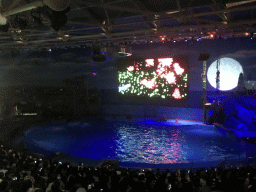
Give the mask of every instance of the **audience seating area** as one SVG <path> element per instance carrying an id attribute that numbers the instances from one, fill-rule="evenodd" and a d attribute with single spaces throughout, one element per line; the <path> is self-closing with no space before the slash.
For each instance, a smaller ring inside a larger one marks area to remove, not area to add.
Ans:
<path id="1" fill-rule="evenodd" d="M 256 169 L 253 165 L 248 166 L 225 168 L 215 168 L 193 169 L 188 170 L 182 169 L 178 169 L 171 171 L 167 169 L 163 170 L 157 169 L 153 171 L 151 169 L 143 170 L 115 167 L 107 163 L 101 165 L 101 167 L 91 167 L 81 164 L 77 168 L 65 163 L 53 161 L 52 159 L 41 159 L 37 156 L 26 151 L 13 149 L 10 146 L 0 145 L 0 192 L 19 192 L 82 192 L 88 191 L 97 192 L 105 191 L 112 192 L 162 192 L 166 191 L 177 192 L 196 192 L 221 191 L 226 192 L 256 191 Z"/>

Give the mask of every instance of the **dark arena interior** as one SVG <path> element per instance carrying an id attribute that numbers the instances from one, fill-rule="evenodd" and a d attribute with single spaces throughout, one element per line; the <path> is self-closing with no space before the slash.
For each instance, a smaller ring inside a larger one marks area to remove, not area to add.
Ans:
<path id="1" fill-rule="evenodd" d="M 0 192 L 133 192 L 137 191 L 146 192 L 163 191 L 180 192 L 227 192 L 256 191 L 256 91 L 256 0 L 181 0 L 59 0 L 0 0 L 0 178 Z"/>

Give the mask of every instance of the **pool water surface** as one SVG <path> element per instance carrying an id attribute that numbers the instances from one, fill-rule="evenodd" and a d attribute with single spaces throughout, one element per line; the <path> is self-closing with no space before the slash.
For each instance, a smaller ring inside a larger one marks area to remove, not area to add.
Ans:
<path id="1" fill-rule="evenodd" d="M 243 143 L 237 141 L 235 137 L 211 125 L 176 125 L 172 123 L 164 122 L 139 122 L 109 120 L 111 121 L 91 122 L 79 121 L 67 123 L 44 124 L 32 128 L 24 132 L 25 139 L 24 143 L 26 148 L 32 152 L 41 153 L 48 155 L 57 151 L 69 154 L 69 155 L 82 158 L 95 159 L 109 158 L 119 160 L 120 162 L 135 163 L 162 164 L 183 163 L 187 163 L 192 160 L 195 162 L 220 161 L 227 159 L 236 159 L 246 157 L 245 147 Z"/>

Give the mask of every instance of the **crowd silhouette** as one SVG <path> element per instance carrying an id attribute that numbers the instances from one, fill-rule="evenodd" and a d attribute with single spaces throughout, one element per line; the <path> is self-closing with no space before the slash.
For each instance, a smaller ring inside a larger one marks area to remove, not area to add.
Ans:
<path id="1" fill-rule="evenodd" d="M 101 167 L 90 167 L 79 164 L 79 166 L 72 166 L 68 163 L 58 162 L 51 159 L 41 159 L 37 156 L 26 151 L 17 150 L 1 145 L 0 150 L 0 192 L 82 192 L 88 191 L 97 192 L 157 192 L 161 191 L 182 192 L 186 191 L 196 192 L 221 191 L 226 192 L 256 191 L 256 169 L 252 166 L 233 167 L 228 169 L 217 167 L 219 168 L 185 169 L 178 169 L 171 171 L 167 169 L 162 171 L 158 169 L 154 171 L 150 169 L 144 170 L 139 169 L 135 170 L 130 168 L 114 167 L 109 164 L 105 164 Z"/>

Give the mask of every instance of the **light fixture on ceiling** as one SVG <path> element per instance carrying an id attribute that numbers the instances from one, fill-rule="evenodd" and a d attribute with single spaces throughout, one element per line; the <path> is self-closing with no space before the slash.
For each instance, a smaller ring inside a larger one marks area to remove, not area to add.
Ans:
<path id="1" fill-rule="evenodd" d="M 106 58 L 104 54 L 102 54 L 99 46 L 96 46 L 92 47 L 92 58 L 94 62 L 101 62 L 106 61 Z"/>
<path id="2" fill-rule="evenodd" d="M 69 7 L 63 11 L 55 11 L 50 8 L 45 6 L 46 7 L 40 7 L 37 9 L 40 15 L 42 15 L 49 20 L 51 26 L 55 31 L 59 31 L 64 28 L 67 22 L 67 17 L 66 13 L 68 13 L 70 9 Z"/>
<path id="3" fill-rule="evenodd" d="M 16 28 L 18 28 L 22 30 L 27 28 L 28 25 L 26 20 L 23 19 L 18 16 L 20 15 L 16 15 L 12 20 L 10 20 L 11 25 Z"/>
<path id="4" fill-rule="evenodd" d="M 50 7 L 52 10 L 57 11 L 63 11 L 67 9 L 71 2 L 71 0 L 43 0 L 43 3 Z"/>

